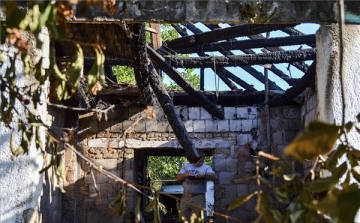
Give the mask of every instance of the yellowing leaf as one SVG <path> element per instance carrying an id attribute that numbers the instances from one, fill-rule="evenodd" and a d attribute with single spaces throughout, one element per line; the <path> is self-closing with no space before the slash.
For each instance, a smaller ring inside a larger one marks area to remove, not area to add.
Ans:
<path id="1" fill-rule="evenodd" d="M 310 124 L 306 130 L 295 138 L 286 148 L 284 152 L 286 155 L 290 155 L 301 161 L 310 160 L 321 154 L 325 154 L 331 151 L 336 140 L 338 139 L 340 127 L 338 126 L 316 121 Z"/>

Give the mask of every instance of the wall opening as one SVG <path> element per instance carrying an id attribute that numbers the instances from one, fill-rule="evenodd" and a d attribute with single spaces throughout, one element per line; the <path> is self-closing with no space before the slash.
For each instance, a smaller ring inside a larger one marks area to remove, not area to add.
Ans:
<path id="1" fill-rule="evenodd" d="M 180 222 L 178 216 L 177 198 L 181 198 L 183 191 L 182 184 L 176 181 L 176 176 L 184 163 L 188 162 L 182 149 L 143 149 L 141 150 L 136 150 L 135 155 L 135 159 L 141 158 L 142 162 L 146 160 L 146 165 L 138 163 L 143 168 L 140 176 L 146 176 L 146 180 L 144 182 L 150 187 L 159 191 L 160 196 L 160 200 L 165 206 L 167 213 L 162 215 L 162 222 Z M 214 205 L 214 182 L 210 181 L 207 184 L 207 192 L 206 197 L 207 203 L 206 205 L 208 210 L 207 215 L 211 217 Z M 200 150 L 206 154 L 205 163 L 213 168 L 213 158 L 212 154 L 213 150 Z M 152 216 L 152 213 L 145 213 L 145 209 L 148 201 L 144 201 L 143 204 L 144 216 L 145 220 L 151 220 Z M 149 196 L 153 192 L 149 191 Z M 139 172 L 140 168 L 138 168 Z"/>

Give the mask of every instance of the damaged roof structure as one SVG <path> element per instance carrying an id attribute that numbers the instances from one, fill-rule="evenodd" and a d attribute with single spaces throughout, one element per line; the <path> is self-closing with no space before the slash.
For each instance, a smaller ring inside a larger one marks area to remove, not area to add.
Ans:
<path id="1" fill-rule="evenodd" d="M 67 22 L 65 38 L 85 43 L 95 42 L 106 45 L 105 54 L 105 66 L 108 71 L 107 75 L 111 79 L 111 66 L 122 65 L 134 67 L 134 74 L 138 86 L 122 84 L 112 84 L 98 92 L 96 97 L 101 98 L 105 101 L 120 106 L 127 106 L 137 96 L 144 106 L 160 104 L 163 109 L 178 140 L 185 150 L 186 156 L 190 161 L 198 158 L 198 153 L 190 139 L 180 117 L 176 114 L 174 105 L 183 104 L 194 106 L 201 106 L 215 118 L 223 119 L 224 115 L 219 105 L 224 106 L 235 105 L 260 105 L 265 103 L 265 93 L 269 98 L 267 106 L 278 106 L 297 103 L 299 95 L 308 87 L 315 86 L 315 63 L 316 54 L 314 34 L 307 35 L 298 31 L 295 26 L 301 23 L 236 24 L 231 22 L 228 27 L 222 28 L 215 21 L 203 24 L 209 31 L 203 31 L 195 24 L 180 18 L 179 24 L 172 18 L 168 19 L 179 34 L 179 38 L 165 42 L 158 48 L 147 43 L 145 32 L 149 29 L 141 22 L 127 21 L 112 17 L 108 19 L 103 11 L 91 7 L 86 19 L 82 18 L 84 11 L 78 12 L 77 16 Z M 207 77 L 204 73 L 204 68 L 210 68 L 226 85 L 231 91 L 212 92 L 204 90 L 204 81 Z M 200 68 L 200 90 L 196 90 L 181 74 L 177 68 Z M 68 61 L 75 52 L 75 48 L 72 42 L 61 42 L 56 44 L 57 61 Z M 265 91 L 259 91 L 239 73 L 233 73 L 226 67 L 239 67 L 265 86 Z M 159 70 L 166 73 L 184 91 L 171 91 L 171 96 L 164 86 Z M 287 63 L 303 73 L 302 78 L 293 78 L 277 66 L 278 63 Z M 95 52 L 91 46 L 84 46 L 83 51 L 88 70 L 96 59 Z M 268 70 L 290 85 L 289 89 L 284 89 L 268 77 Z M 268 38 L 265 34 L 273 31 L 281 31 L 287 36 L 274 38 Z M 287 50 L 283 47 L 292 45 L 303 46 L 296 50 Z M 266 68 L 263 73 L 257 70 L 253 65 L 261 65 Z M 125 8 L 130 13 L 137 10 L 131 8 Z M 256 53 L 254 48 L 261 49 L 262 53 Z M 189 57 L 183 54 L 197 55 Z M 146 1 L 142 4 L 147 5 L 150 1 Z M 311 66 L 304 62 L 311 61 Z M 273 13 L 267 13 L 270 18 Z M 219 55 L 213 56 L 214 51 Z M 176 4 L 171 1 L 167 4 Z M 198 5 L 202 1 L 196 1 Z M 115 15 L 121 15 L 121 11 Z"/>

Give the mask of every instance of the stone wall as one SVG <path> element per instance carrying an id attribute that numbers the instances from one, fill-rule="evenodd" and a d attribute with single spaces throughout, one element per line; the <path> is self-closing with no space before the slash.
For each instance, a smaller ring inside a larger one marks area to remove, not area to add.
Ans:
<path id="1" fill-rule="evenodd" d="M 269 161 L 256 158 L 251 153 L 260 150 L 281 156 L 284 148 L 294 137 L 301 127 L 300 108 L 296 107 L 278 107 L 270 109 L 270 133 L 271 147 L 267 148 L 266 124 L 267 120 L 264 109 L 255 106 L 243 107 L 224 107 L 225 120 L 221 120 L 214 118 L 202 108 L 178 106 L 177 110 L 196 147 L 200 150 L 211 150 L 213 155 L 213 167 L 219 179 L 215 184 L 215 212 L 229 215 L 244 222 L 248 222 L 257 218 L 254 210 L 255 200 L 251 200 L 246 204 L 231 212 L 227 212 L 227 207 L 236 198 L 258 189 L 256 182 L 246 179 L 255 174 L 256 160 L 260 161 L 260 168 L 264 177 L 270 177 L 263 168 L 269 166 Z M 133 107 L 128 109 L 119 109 L 111 110 L 107 115 L 91 113 L 80 115 L 79 126 L 80 151 L 98 165 L 130 183 L 138 183 L 138 165 L 139 159 L 134 153 L 143 149 L 154 149 L 173 150 L 181 148 L 161 108 L 154 108 L 155 118 L 149 119 L 144 108 Z M 67 213 L 67 222 L 76 216 L 76 222 L 131 222 L 131 213 L 134 208 L 136 195 L 132 189 L 128 189 L 127 213 L 121 217 L 114 215 L 109 207 L 110 203 L 115 200 L 122 185 L 90 168 L 92 166 L 82 160 L 80 165 L 76 172 L 68 171 L 68 178 L 73 180 L 67 190 L 67 204 L 63 203 Z M 216 222 L 226 222 L 226 220 L 222 217 L 216 217 Z M 126 137 L 122 137 L 126 129 L 129 131 Z M 67 166 L 71 169 L 76 169 L 70 165 Z M 66 157 L 72 161 L 72 156 Z M 76 202 L 73 197 L 76 193 Z M 232 222 L 229 218 L 227 222 Z"/>

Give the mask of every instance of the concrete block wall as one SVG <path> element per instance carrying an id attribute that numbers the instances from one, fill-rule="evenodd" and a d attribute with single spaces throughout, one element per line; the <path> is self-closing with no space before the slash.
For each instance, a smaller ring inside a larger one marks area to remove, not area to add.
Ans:
<path id="1" fill-rule="evenodd" d="M 248 222 L 256 219 L 255 200 L 251 200 L 246 204 L 231 212 L 227 212 L 227 207 L 238 197 L 258 189 L 256 182 L 245 180 L 255 174 L 256 160 L 251 154 L 251 150 L 262 150 L 269 153 L 276 151 L 276 155 L 281 155 L 283 149 L 292 139 L 301 128 L 300 109 L 296 107 L 283 107 L 271 108 L 270 113 L 271 139 L 271 148 L 267 148 L 266 125 L 267 118 L 263 109 L 255 106 L 233 107 L 222 107 L 225 117 L 224 121 L 214 118 L 203 108 L 195 107 L 177 106 L 177 110 L 188 132 L 198 149 L 213 149 L 213 168 L 218 175 L 219 181 L 215 183 L 215 211 L 220 213 L 227 214 L 244 222 Z M 135 108 L 112 110 L 106 115 L 100 118 L 95 114 L 85 115 L 80 121 L 80 131 L 84 130 L 81 137 L 82 152 L 96 164 L 101 166 L 130 183 L 136 183 L 137 176 L 134 170 L 137 162 L 134 158 L 134 149 L 152 148 L 177 149 L 181 148 L 161 108 L 154 108 L 155 118 L 151 119 L 144 115 L 145 108 Z M 88 164 L 82 162 L 78 174 L 77 182 L 78 186 L 77 210 L 78 222 L 96 222 L 100 219 L 107 219 L 107 222 L 131 222 L 130 217 L 135 204 L 135 194 L 132 190 L 128 190 L 129 195 L 127 213 L 123 218 L 112 215 L 107 207 L 113 197 L 115 198 L 121 186 L 93 170 L 96 185 L 101 192 L 96 196 L 93 177 Z M 260 165 L 262 169 L 267 166 L 267 160 L 260 160 Z M 227 222 L 232 221 L 219 217 L 215 222 Z M 127 131 L 126 137 L 122 136 Z M 114 142 L 109 146 L 110 141 Z"/>
<path id="2" fill-rule="evenodd" d="M 306 128 L 310 123 L 316 120 L 318 120 L 318 111 L 317 92 L 312 89 L 308 89 L 304 92 L 306 92 L 304 99 L 304 103 L 301 109 L 301 121 L 302 129 Z M 309 162 L 304 162 L 303 165 L 304 174 L 309 172 L 312 167 L 313 167 L 314 161 L 307 161 Z"/>

